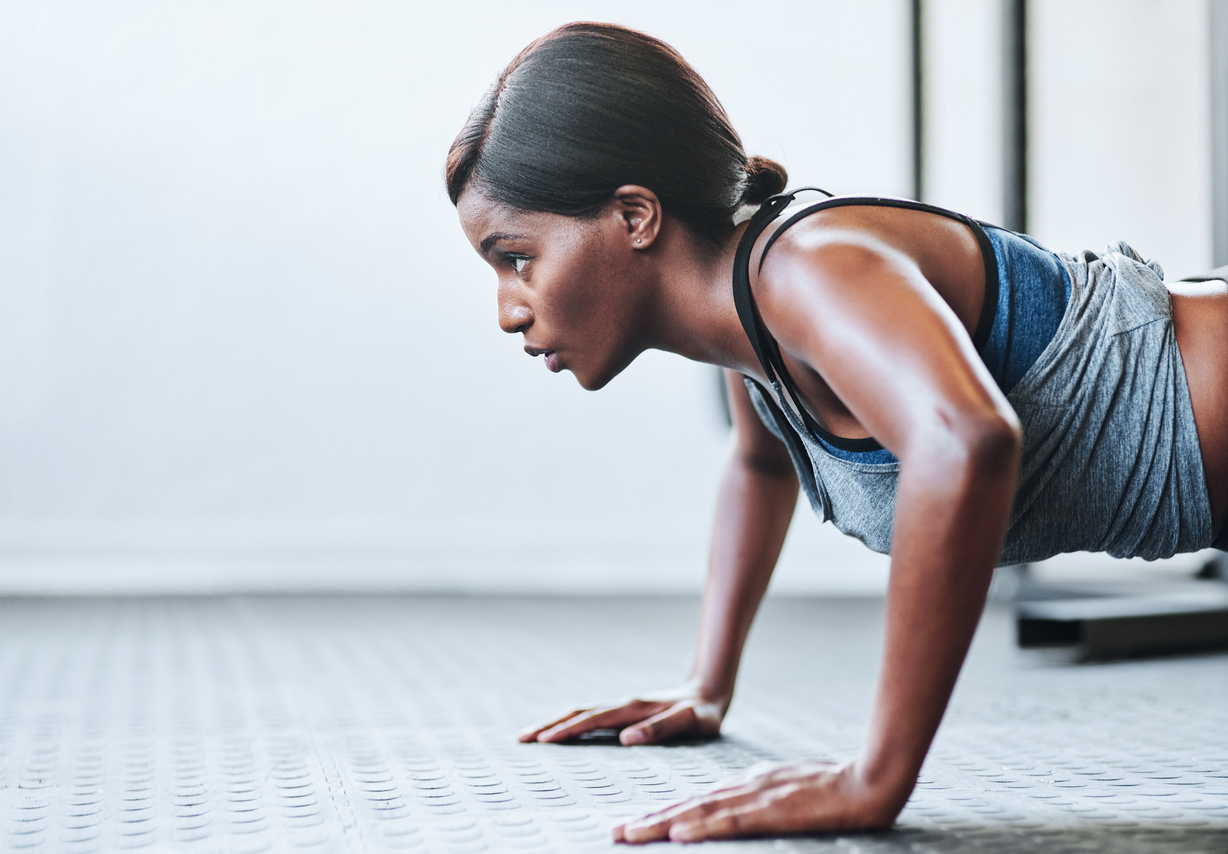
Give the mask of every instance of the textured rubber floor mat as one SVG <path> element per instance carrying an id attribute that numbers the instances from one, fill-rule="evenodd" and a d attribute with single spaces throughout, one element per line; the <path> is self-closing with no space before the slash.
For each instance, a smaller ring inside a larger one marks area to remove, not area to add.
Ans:
<path id="1" fill-rule="evenodd" d="M 132 849 L 207 852 L 301 851 L 576 852 L 611 850 L 610 828 L 621 820 L 716 787 L 763 759 L 846 756 L 856 750 L 869 704 L 881 635 L 881 602 L 769 600 L 752 639 L 737 700 L 721 740 L 662 747 L 516 745 L 514 732 L 573 704 L 676 683 L 688 670 L 698 605 L 689 600 L 501 600 L 338 597 L 171 600 L 10 600 L 0 603 L 0 801 L 5 847 L 35 851 L 91 852 Z M 1077 667 L 1012 649 L 1010 614 L 989 612 L 917 791 L 895 830 L 885 833 L 750 841 L 720 846 L 731 850 L 867 852 L 1156 852 L 1228 854 L 1228 657 L 1218 655 Z"/>

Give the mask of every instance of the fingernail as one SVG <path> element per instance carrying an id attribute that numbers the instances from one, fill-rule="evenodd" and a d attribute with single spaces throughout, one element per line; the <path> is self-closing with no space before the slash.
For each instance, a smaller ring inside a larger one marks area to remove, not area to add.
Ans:
<path id="1" fill-rule="evenodd" d="M 635 745 L 644 742 L 644 736 L 642 731 L 636 730 L 627 730 L 620 734 L 620 740 L 623 745 Z"/>

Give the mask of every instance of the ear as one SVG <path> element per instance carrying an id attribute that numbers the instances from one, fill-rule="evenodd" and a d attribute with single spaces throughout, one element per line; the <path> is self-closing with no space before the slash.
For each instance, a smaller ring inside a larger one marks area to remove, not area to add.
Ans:
<path id="1" fill-rule="evenodd" d="M 646 249 L 654 243 L 660 232 L 663 222 L 663 210 L 659 197 L 652 191 L 640 185 L 624 185 L 616 190 L 610 204 L 609 214 L 614 217 L 620 234 L 624 234 L 631 248 L 639 250 Z"/>

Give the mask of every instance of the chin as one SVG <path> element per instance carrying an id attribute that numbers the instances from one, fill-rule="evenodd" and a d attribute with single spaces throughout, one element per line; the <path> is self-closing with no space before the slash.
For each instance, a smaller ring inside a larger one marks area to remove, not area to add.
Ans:
<path id="1" fill-rule="evenodd" d="M 599 390 L 607 385 L 614 375 L 602 376 L 582 376 L 573 372 L 577 382 L 584 389 L 588 391 L 595 391 Z"/>
<path id="2" fill-rule="evenodd" d="M 637 354 L 633 354 L 630 358 L 626 358 L 603 366 L 599 370 L 592 372 L 580 372 L 570 369 L 581 387 L 588 391 L 597 391 L 604 387 L 630 365 Z"/>

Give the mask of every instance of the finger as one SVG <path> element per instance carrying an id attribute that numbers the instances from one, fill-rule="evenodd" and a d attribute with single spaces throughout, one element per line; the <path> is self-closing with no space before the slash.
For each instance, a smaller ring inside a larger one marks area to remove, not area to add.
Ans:
<path id="1" fill-rule="evenodd" d="M 561 724 L 540 733 L 537 740 L 543 742 L 552 742 L 563 741 L 594 729 L 605 728 L 620 728 L 629 724 L 638 722 L 655 713 L 663 704 L 634 701 L 624 705 L 591 710 Z"/>
<path id="2" fill-rule="evenodd" d="M 684 807 L 688 810 L 694 806 L 690 800 L 667 810 L 650 814 L 639 819 L 628 822 L 615 828 L 615 840 L 632 844 L 640 844 L 668 839 L 669 829 L 673 820 L 672 816 L 680 813 L 676 811 Z"/>
<path id="3" fill-rule="evenodd" d="M 719 809 L 726 808 L 735 802 L 741 802 L 748 795 L 755 793 L 760 788 L 755 784 L 739 783 L 713 790 L 703 795 L 678 802 L 629 822 L 624 823 L 623 827 L 648 823 L 654 823 L 659 820 L 673 820 L 691 810 L 701 808 L 705 804 L 711 804 L 711 809 Z"/>
<path id="4" fill-rule="evenodd" d="M 706 816 L 741 806 L 754 800 L 757 795 L 757 790 L 749 788 L 728 791 L 723 797 L 714 797 L 714 793 L 707 796 L 686 801 L 662 811 L 625 824 L 620 828 L 624 841 L 634 843 L 648 842 L 672 838 L 671 827 L 702 821 Z"/>
<path id="5" fill-rule="evenodd" d="M 837 825 L 832 823 L 833 816 L 825 809 L 817 812 L 813 803 L 807 804 L 805 798 L 799 803 L 797 796 L 805 791 L 805 787 L 794 783 L 776 786 L 769 790 L 758 789 L 752 797 L 745 799 L 739 804 L 730 804 L 728 808 L 715 811 L 672 823 L 669 834 L 670 840 L 691 842 L 706 839 L 719 839 L 767 834 L 776 835 L 831 829 Z"/>
<path id="6" fill-rule="evenodd" d="M 774 810 L 759 803 L 752 803 L 715 812 L 691 821 L 677 822 L 670 827 L 669 836 L 670 841 L 689 842 L 713 839 L 722 839 L 781 832 L 774 819 Z"/>
<path id="7" fill-rule="evenodd" d="M 635 823 L 662 820 L 673 821 L 692 814 L 704 814 L 740 803 L 759 792 L 761 788 L 755 781 L 726 786 L 674 804 L 629 823 Z"/>
<path id="8" fill-rule="evenodd" d="M 591 710 L 591 707 L 586 707 L 573 710 L 547 723 L 526 729 L 519 733 L 518 738 L 519 742 L 529 742 L 536 741 L 540 733 L 559 725 Z"/>
<path id="9" fill-rule="evenodd" d="M 675 736 L 699 731 L 699 721 L 693 708 L 688 705 L 675 705 L 658 714 L 624 730 L 620 735 L 620 742 L 625 745 L 654 744 Z"/>
<path id="10" fill-rule="evenodd" d="M 644 842 L 667 838 L 668 827 L 673 817 L 695 807 L 701 799 L 693 798 L 678 803 L 628 822 L 615 828 L 616 840 L 634 843 Z"/>

